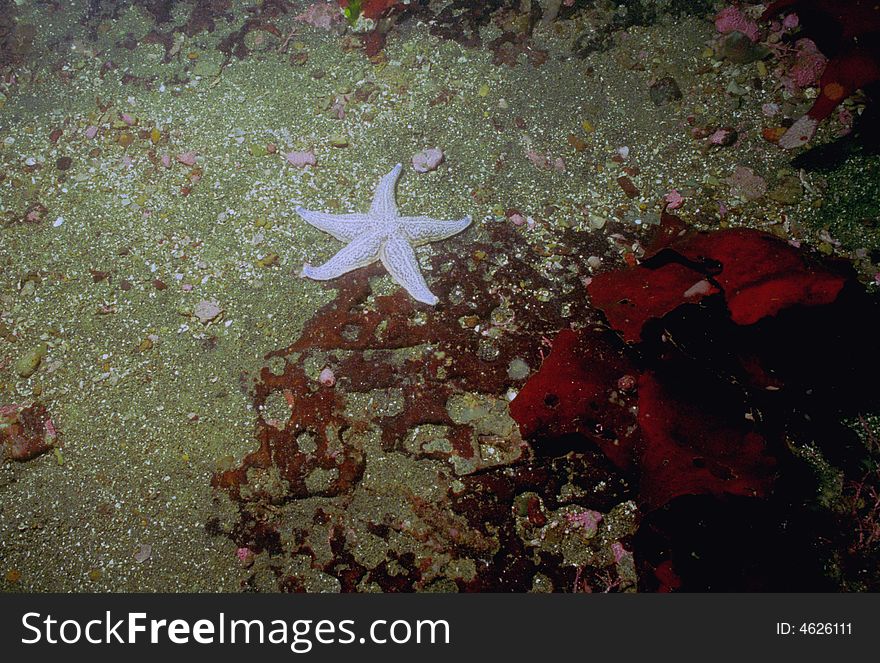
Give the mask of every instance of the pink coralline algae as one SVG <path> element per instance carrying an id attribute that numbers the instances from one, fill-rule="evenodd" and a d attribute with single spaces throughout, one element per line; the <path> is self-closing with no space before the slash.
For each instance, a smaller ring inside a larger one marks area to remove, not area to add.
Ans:
<path id="1" fill-rule="evenodd" d="M 799 17 L 794 13 L 790 13 L 785 16 L 782 23 L 783 27 L 787 30 L 793 30 L 799 26 L 800 22 Z"/>
<path id="2" fill-rule="evenodd" d="M 751 169 L 743 166 L 738 166 L 733 174 L 724 180 L 730 187 L 732 194 L 746 200 L 754 200 L 763 196 L 767 190 L 767 185 L 765 180 Z"/>
<path id="3" fill-rule="evenodd" d="M 739 32 L 743 34 L 753 42 L 757 42 L 760 36 L 760 32 L 757 23 L 743 14 L 741 10 L 734 6 L 725 7 L 716 17 L 715 22 L 716 29 L 721 33 L 726 34 L 733 32 Z"/>
<path id="4" fill-rule="evenodd" d="M 316 165 L 316 158 L 313 151 L 309 150 L 310 151 L 296 151 L 288 152 L 285 156 L 288 163 L 294 166 L 299 167 L 312 166 Z"/>
<path id="5" fill-rule="evenodd" d="M 586 509 L 566 514 L 566 519 L 569 525 L 576 526 L 583 529 L 586 535 L 589 537 L 595 534 L 597 530 L 598 524 L 603 518 L 603 514 L 593 510 Z"/>
<path id="6" fill-rule="evenodd" d="M 615 562 L 619 564 L 623 560 L 632 557 L 632 553 L 626 550 L 622 544 L 618 541 L 619 542 L 614 542 L 611 546 L 612 553 L 614 556 Z"/>
<path id="7" fill-rule="evenodd" d="M 667 204 L 666 207 L 671 210 L 677 209 L 681 207 L 683 203 L 684 199 L 680 192 L 674 189 L 665 195 L 664 199 Z"/>
<path id="8" fill-rule="evenodd" d="M 424 173 L 435 170 L 444 160 L 444 152 L 438 148 L 429 148 L 418 153 L 412 157 L 412 165 L 414 170 L 420 173 Z"/>
<path id="9" fill-rule="evenodd" d="M 815 43 L 811 39 L 804 38 L 798 40 L 795 44 L 795 60 L 782 82 L 790 92 L 795 93 L 806 87 L 816 84 L 819 80 L 826 67 L 828 60 L 818 49 Z"/>
<path id="10" fill-rule="evenodd" d="M 317 2 L 309 6 L 302 14 L 295 16 L 295 20 L 299 21 L 318 28 L 329 30 L 337 23 L 341 21 L 342 15 L 339 5 L 335 2 Z"/>

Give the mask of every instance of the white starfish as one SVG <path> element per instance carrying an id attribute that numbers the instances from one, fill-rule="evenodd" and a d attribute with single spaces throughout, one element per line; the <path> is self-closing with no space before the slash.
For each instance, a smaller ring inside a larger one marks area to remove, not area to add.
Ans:
<path id="1" fill-rule="evenodd" d="M 448 238 L 464 230 L 471 222 L 471 216 L 452 221 L 434 219 L 426 216 L 401 216 L 398 211 L 395 196 L 395 187 L 403 165 L 398 164 L 378 183 L 369 213 L 331 214 L 296 207 L 295 211 L 308 223 L 340 240 L 348 243 L 328 261 L 317 267 L 305 264 L 299 276 L 320 280 L 328 280 L 380 260 L 394 280 L 416 300 L 434 306 L 439 300 L 429 289 L 419 269 L 414 247 Z"/>

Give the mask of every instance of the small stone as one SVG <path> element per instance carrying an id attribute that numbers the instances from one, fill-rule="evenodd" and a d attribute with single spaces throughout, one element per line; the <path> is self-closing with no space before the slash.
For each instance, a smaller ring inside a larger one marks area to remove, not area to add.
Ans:
<path id="1" fill-rule="evenodd" d="M 330 139 L 330 143 L 332 147 L 339 148 L 346 148 L 349 144 L 348 138 L 343 135 L 339 134 L 334 134 Z"/>
<path id="2" fill-rule="evenodd" d="M 675 79 L 671 76 L 667 76 L 659 79 L 650 86 L 650 97 L 654 104 L 659 107 L 681 99 L 682 93 Z"/>
<path id="3" fill-rule="evenodd" d="M 742 166 L 737 166 L 733 174 L 723 180 L 728 184 L 733 195 L 748 201 L 756 200 L 764 195 L 767 190 L 767 185 L 763 177 L 754 173 L 752 169 Z"/>
<path id="4" fill-rule="evenodd" d="M 67 156 L 59 158 L 56 162 L 56 168 L 59 170 L 64 171 L 68 170 L 71 166 L 73 162 L 72 158 Z"/>
<path id="5" fill-rule="evenodd" d="M 307 151 L 296 151 L 288 152 L 285 156 L 286 161 L 290 164 L 297 167 L 313 166 L 316 165 L 316 157 L 313 151 L 309 150 Z"/>
<path id="6" fill-rule="evenodd" d="M 497 343 L 487 338 L 480 339 L 477 349 L 477 357 L 484 362 L 491 362 L 498 358 L 500 354 L 500 349 Z"/>
<path id="7" fill-rule="evenodd" d="M 22 378 L 30 377 L 39 367 L 48 350 L 46 343 L 42 343 L 37 346 L 23 355 L 15 362 L 14 367 L 15 372 Z"/>
<path id="8" fill-rule="evenodd" d="M 522 380 L 529 376 L 530 372 L 530 369 L 528 365 L 523 359 L 516 357 L 510 361 L 507 371 L 508 377 L 512 380 Z"/>
<path id="9" fill-rule="evenodd" d="M 276 265 L 279 263 L 280 257 L 275 253 L 270 252 L 263 257 L 258 260 L 256 264 L 262 268 L 268 268 Z"/>
<path id="10" fill-rule="evenodd" d="M 749 37 L 738 31 L 735 31 L 728 34 L 723 40 L 721 45 L 720 54 L 729 61 L 738 64 L 747 64 L 752 62 L 759 61 L 770 54 L 769 49 L 761 44 L 753 42 Z"/>
<path id="11" fill-rule="evenodd" d="M 223 311 L 217 302 L 212 300 L 203 300 L 194 307 L 193 314 L 202 324 L 207 324 L 216 319 Z"/>
<path id="12" fill-rule="evenodd" d="M 788 175 L 782 178 L 777 182 L 773 189 L 770 190 L 767 195 L 771 199 L 785 205 L 793 205 L 799 203 L 803 196 L 803 188 L 799 179 L 795 176 Z"/>
<path id="13" fill-rule="evenodd" d="M 218 63 L 206 58 L 199 58 L 196 63 L 193 69 L 193 75 L 204 78 L 212 78 L 218 76 L 221 72 L 221 67 Z"/>
<path id="14" fill-rule="evenodd" d="M 151 544 L 141 544 L 137 552 L 133 556 L 136 562 L 143 563 L 149 559 L 151 555 L 152 549 Z"/>
<path id="15" fill-rule="evenodd" d="M 638 196 L 640 192 L 630 178 L 625 176 L 621 176 L 616 180 L 621 188 L 629 198 L 634 198 Z"/>
<path id="16" fill-rule="evenodd" d="M 317 380 L 323 385 L 327 387 L 333 387 L 336 381 L 336 378 L 333 372 L 329 367 L 325 367 L 321 372 Z"/>
<path id="17" fill-rule="evenodd" d="M 426 173 L 435 170 L 444 159 L 444 152 L 438 148 L 430 148 L 417 153 L 412 158 L 412 166 L 415 171 L 421 173 Z"/>
<path id="18" fill-rule="evenodd" d="M 737 130 L 731 127 L 722 127 L 713 132 L 708 138 L 710 144 L 724 147 L 728 147 L 736 143 L 738 136 Z"/>

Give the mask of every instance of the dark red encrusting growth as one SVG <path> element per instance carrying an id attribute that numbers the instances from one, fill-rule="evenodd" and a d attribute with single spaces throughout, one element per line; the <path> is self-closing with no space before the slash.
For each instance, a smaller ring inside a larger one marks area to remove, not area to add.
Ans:
<path id="1" fill-rule="evenodd" d="M 40 456 L 59 444 L 59 438 L 46 408 L 44 404 L 38 402 L 31 405 L 10 405 L 0 406 L 0 438 L 1 460 L 27 461 Z"/>
<path id="2" fill-rule="evenodd" d="M 699 394 L 669 380 L 663 381 L 649 371 L 639 378 L 638 420 L 643 442 L 639 459 L 640 474 L 639 501 L 645 510 L 650 511 L 681 495 L 707 494 L 718 496 L 729 494 L 763 498 L 769 493 L 774 477 L 776 461 L 768 452 L 767 445 L 756 424 L 746 418 L 747 406 L 736 389 L 724 384 L 702 384 Z"/>
<path id="3" fill-rule="evenodd" d="M 533 375 L 510 405 L 511 416 L 519 423 L 522 436 L 534 440 L 550 441 L 568 436 L 580 436 L 593 443 L 620 469 L 630 468 L 637 427 L 634 414 L 635 399 L 632 394 L 620 388 L 620 380 L 635 373 L 635 367 L 616 345 L 601 333 L 589 330 L 575 331 L 563 329 L 553 342 L 552 351 L 543 363 L 539 372 Z"/>
<path id="4" fill-rule="evenodd" d="M 835 300 L 846 282 L 842 275 L 822 266 L 791 245 L 769 234 L 747 229 L 733 229 L 711 233 L 694 233 L 670 245 L 669 249 L 702 267 L 701 271 L 711 278 L 722 290 L 732 321 L 740 325 L 750 325 L 765 317 L 775 315 L 781 310 L 795 305 L 808 306 L 820 306 L 829 304 Z"/>
<path id="5" fill-rule="evenodd" d="M 834 302 L 846 282 L 845 277 L 822 266 L 789 244 L 766 233 L 748 229 L 733 229 L 708 233 L 688 233 L 666 241 L 662 250 L 647 253 L 645 260 L 638 267 L 608 272 L 594 277 L 588 288 L 593 304 L 604 313 L 613 327 L 621 332 L 628 343 L 639 342 L 647 321 L 660 318 L 683 304 L 693 304 L 710 295 L 721 293 L 733 323 L 748 326 L 793 305 L 820 306 Z"/>
<path id="6" fill-rule="evenodd" d="M 556 338 L 550 355 L 536 374 L 532 376 L 509 407 L 524 437 L 532 441 L 541 453 L 554 452 L 554 446 L 564 441 L 567 448 L 585 449 L 595 445 L 620 470 L 628 471 L 639 483 L 638 502 L 645 511 L 651 511 L 680 496 L 695 494 L 765 496 L 771 487 L 776 464 L 758 427 L 747 419 L 751 406 L 739 389 L 689 373 L 681 382 L 673 358 L 661 365 L 667 374 L 660 376 L 645 370 L 636 381 L 632 378 L 643 370 L 618 347 L 593 330 L 562 330 Z"/>
<path id="7" fill-rule="evenodd" d="M 267 367 L 262 370 L 254 399 L 255 405 L 261 409 L 270 393 L 280 390 L 284 394 L 291 411 L 291 416 L 282 430 L 262 421 L 258 431 L 259 449 L 243 459 L 241 468 L 219 473 L 213 481 L 213 486 L 229 490 L 231 494 L 240 497 L 242 486 L 249 484 L 248 471 L 274 468 L 287 484 L 283 499 L 291 499 L 317 495 L 332 496 L 348 489 L 363 474 L 363 454 L 359 449 L 345 443 L 343 433 L 347 423 L 338 413 L 343 407 L 342 398 L 332 389 L 309 390 L 308 380 L 298 367 L 289 364 L 282 375 L 274 375 Z M 317 489 L 308 490 L 305 480 L 308 475 L 318 469 L 335 472 L 335 479 Z M 308 454 L 300 449 L 297 440 L 304 435 L 310 435 L 316 450 Z M 261 488 L 250 490 L 250 498 L 277 500 L 278 496 Z"/>
<path id="8" fill-rule="evenodd" d="M 642 590 L 797 589 L 798 572 L 804 587 L 824 587 L 822 551 L 809 543 L 831 536 L 841 524 L 817 518 L 810 501 L 816 494 L 815 476 L 792 451 L 792 445 L 818 444 L 827 460 L 850 478 L 862 476 L 865 450 L 841 422 L 876 405 L 863 387 L 880 371 L 880 357 L 872 334 L 880 320 L 880 307 L 856 281 L 851 268 L 821 262 L 770 235 L 744 229 L 702 233 L 684 231 L 678 219 L 667 214 L 643 264 L 595 277 L 589 286 L 593 301 L 623 338 L 619 345 L 596 342 L 596 327 L 559 333 L 550 356 L 511 405 L 511 413 L 538 453 L 552 453 L 554 443 L 564 442 L 566 449 L 599 447 L 637 488 L 635 498 L 645 518 L 633 543 Z M 621 404 L 637 413 L 636 424 L 626 432 L 632 457 L 621 459 L 619 446 L 608 450 L 584 424 L 614 413 Z M 703 281 L 713 287 L 696 305 L 683 296 L 685 286 Z M 724 512 L 741 530 L 703 521 L 703 514 Z M 689 530 L 703 527 L 715 538 L 689 537 Z M 796 571 L 786 569 L 787 557 L 802 554 Z M 782 523 L 789 523 L 786 535 L 780 538 Z"/>
<path id="9" fill-rule="evenodd" d="M 640 268 L 603 273 L 594 277 L 588 289 L 593 305 L 603 311 L 613 327 L 621 332 L 625 341 L 634 343 L 640 340 L 643 327 L 648 320 L 660 318 L 683 304 L 696 304 L 705 296 L 718 293 L 718 288 L 688 266 L 668 262 L 654 269 Z"/>
<path id="10" fill-rule="evenodd" d="M 880 5 L 874 0 L 779 0 L 767 7 L 762 18 L 767 20 L 784 12 L 796 12 L 803 30 L 798 35 L 811 38 L 829 61 L 821 77 L 819 95 L 806 117 L 810 118 L 812 127 L 828 117 L 837 106 L 858 89 L 873 88 L 880 82 Z M 800 139 L 805 143 L 812 135 L 807 131 Z"/>
<path id="11" fill-rule="evenodd" d="M 560 306 L 566 302 L 577 319 L 588 319 L 586 300 L 576 289 L 547 303 L 533 299 L 535 290 L 554 290 L 554 284 L 542 275 L 508 223 L 488 226 L 492 244 L 473 244 L 456 260 L 454 248 L 434 258 L 429 284 L 442 303 L 432 309 L 412 301 L 402 289 L 383 296 L 373 294 L 369 281 L 385 273 L 379 265 L 352 272 L 322 287 L 338 288 L 337 297 L 315 314 L 296 342 L 267 356 L 271 361 L 285 360 L 283 375 L 263 369 L 255 386 L 254 405 L 258 408 L 281 393 L 292 408 L 287 422 L 256 420 L 256 436 L 261 446 L 237 468 L 215 474 L 213 485 L 230 496 L 239 507 L 239 522 L 226 532 L 217 520 L 208 524 L 211 532 L 231 538 L 237 546 L 270 554 L 280 589 L 294 592 L 304 588 L 286 570 L 290 556 L 309 556 L 314 568 L 336 577 L 344 591 L 355 591 L 372 582 L 386 592 L 425 589 L 438 572 L 433 567 L 448 556 L 479 561 L 475 578 L 451 577 L 461 590 L 528 591 L 538 571 L 561 590 L 573 587 L 577 570 L 551 555 L 536 559 L 519 535 L 512 501 L 523 491 L 534 491 L 546 508 L 558 509 L 562 486 L 579 487 L 566 503 L 606 511 L 624 499 L 626 487 L 603 457 L 586 449 L 565 459 L 533 458 L 516 431 L 504 439 L 479 433 L 474 426 L 453 420 L 447 405 L 454 395 L 479 394 L 499 398 L 513 385 L 507 369 L 514 358 L 536 361 L 543 335 L 566 324 Z M 432 502 L 413 492 L 404 497 L 421 525 L 392 517 L 354 524 L 344 507 L 330 506 L 311 523 L 300 523 L 292 532 L 277 509 L 299 499 L 322 496 L 345 503 L 362 490 L 365 457 L 360 440 L 371 431 L 380 436 L 382 451 L 420 459 L 435 459 L 458 463 L 457 478 L 464 488 Z M 384 541 L 415 539 L 424 549 L 436 551 L 437 560 L 390 553 L 383 562 L 368 568 L 354 558 L 352 528 L 365 528 Z M 396 390 L 402 397 L 402 406 L 392 413 L 356 414 L 345 411 L 346 394 Z M 449 449 L 414 448 L 405 441 L 412 430 L 421 425 L 443 426 Z M 330 388 L 307 378 L 303 363 L 317 352 L 332 368 L 337 382 Z M 331 559 L 316 553 L 310 528 L 331 527 Z M 306 478 L 315 472 L 333 477 L 312 490 Z M 537 505 L 526 520 L 534 528 L 545 514 Z M 487 443 L 497 450 L 503 462 L 482 453 Z M 311 441 L 308 454 L 296 441 L 304 436 Z M 591 571 L 584 570 L 581 582 L 589 582 Z M 516 314 L 499 314 L 501 308 Z"/>

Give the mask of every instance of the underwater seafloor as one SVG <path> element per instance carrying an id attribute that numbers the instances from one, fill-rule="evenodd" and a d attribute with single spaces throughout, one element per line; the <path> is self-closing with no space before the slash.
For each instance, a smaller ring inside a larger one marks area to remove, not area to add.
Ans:
<path id="1" fill-rule="evenodd" d="M 816 52 L 793 45 L 804 25 L 759 20 L 761 6 L 742 6 L 743 31 L 731 31 L 715 19 L 728 3 L 704 1 L 559 2 L 435 0 L 394 7 L 374 25 L 363 15 L 353 25 L 335 3 L 278 0 L 4 1 L 0 2 L 0 420 L 0 580 L 4 591 L 571 591 L 880 590 L 880 422 L 865 375 L 875 366 L 880 158 L 858 141 L 858 117 L 870 112 L 870 97 L 855 92 L 822 122 L 809 146 L 786 151 L 776 141 L 819 95 Z M 402 214 L 475 219 L 465 232 L 417 250 L 420 267 L 439 304 L 418 304 L 377 263 L 323 283 L 298 277 L 302 264 L 327 261 L 343 244 L 296 215 L 296 205 L 332 213 L 368 210 L 375 185 L 397 162 L 405 165 L 396 196 Z"/>

